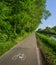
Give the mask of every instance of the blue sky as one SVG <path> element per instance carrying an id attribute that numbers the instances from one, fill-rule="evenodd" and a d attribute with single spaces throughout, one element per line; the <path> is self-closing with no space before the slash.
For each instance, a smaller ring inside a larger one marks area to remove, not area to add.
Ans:
<path id="1" fill-rule="evenodd" d="M 45 28 L 47 26 L 51 27 L 56 26 L 56 0 L 47 0 L 46 5 L 46 9 L 47 9 L 51 12 L 51 16 L 46 20 L 42 20 L 42 25 L 41 23 L 37 29 L 40 28 Z"/>

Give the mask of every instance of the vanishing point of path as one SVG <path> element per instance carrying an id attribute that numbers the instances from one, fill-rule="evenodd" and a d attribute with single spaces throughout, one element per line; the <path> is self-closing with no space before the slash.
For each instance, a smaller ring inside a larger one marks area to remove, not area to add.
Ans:
<path id="1" fill-rule="evenodd" d="M 4 54 L 4 55 L 0 57 L 0 65 L 41 65 L 40 61 L 39 50 L 37 46 L 35 34 L 36 33 L 32 33 L 30 36 L 25 39 L 15 46 L 10 50 Z"/>

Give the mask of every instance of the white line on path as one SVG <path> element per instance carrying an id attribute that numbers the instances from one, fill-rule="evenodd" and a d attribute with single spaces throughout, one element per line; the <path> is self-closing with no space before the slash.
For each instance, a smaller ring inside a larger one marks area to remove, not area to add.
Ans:
<path id="1" fill-rule="evenodd" d="M 40 54 L 39 48 L 36 47 L 37 55 L 37 59 L 38 65 L 39 65 L 43 64 L 41 63 Z"/>

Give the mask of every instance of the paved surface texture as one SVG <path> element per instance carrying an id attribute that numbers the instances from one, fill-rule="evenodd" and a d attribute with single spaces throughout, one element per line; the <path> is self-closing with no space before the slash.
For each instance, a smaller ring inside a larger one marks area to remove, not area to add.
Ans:
<path id="1" fill-rule="evenodd" d="M 9 51 L 6 53 L 1 57 L 0 58 L 0 65 L 38 65 L 37 59 L 38 61 L 37 56 L 36 47 L 37 45 L 35 35 L 34 33 L 29 36 L 29 37 L 22 41 Z M 40 65 L 40 64 L 39 63 L 39 65 Z"/>

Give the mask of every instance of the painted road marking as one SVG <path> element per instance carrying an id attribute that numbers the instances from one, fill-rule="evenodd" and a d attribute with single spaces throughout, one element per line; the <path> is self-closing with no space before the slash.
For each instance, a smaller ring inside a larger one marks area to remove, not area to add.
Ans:
<path id="1" fill-rule="evenodd" d="M 22 61 L 26 59 L 26 55 L 24 53 L 20 53 L 18 54 L 13 56 L 12 59 L 12 60 L 16 61 L 14 60 L 20 59 Z"/>

